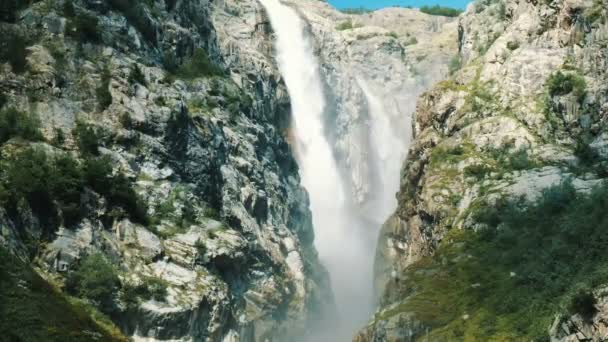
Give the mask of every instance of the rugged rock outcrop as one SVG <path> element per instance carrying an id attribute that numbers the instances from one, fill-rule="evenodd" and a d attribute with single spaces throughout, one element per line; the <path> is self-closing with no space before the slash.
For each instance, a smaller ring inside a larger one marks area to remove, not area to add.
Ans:
<path id="1" fill-rule="evenodd" d="M 462 69 L 420 97 L 413 124 L 414 139 L 403 169 L 398 209 L 385 223 L 380 236 L 376 261 L 376 286 L 381 292 L 380 308 L 370 325 L 359 334 L 356 341 L 395 341 L 473 339 L 505 338 L 515 340 L 529 336 L 529 327 L 509 328 L 511 315 L 491 313 L 489 318 L 479 313 L 475 305 L 461 306 L 463 296 L 485 293 L 486 298 L 492 298 L 492 287 L 467 277 L 461 286 L 459 276 L 467 258 L 476 258 L 467 248 L 473 243 L 460 237 L 495 228 L 488 218 L 506 201 L 515 201 L 522 196 L 531 208 L 541 195 L 545 204 L 548 200 L 545 190 L 567 181 L 577 191 L 587 193 L 605 179 L 605 139 L 608 92 L 606 74 L 608 59 L 606 47 L 607 41 L 606 2 L 578 0 L 550 1 L 497 1 L 473 2 L 459 20 L 459 46 Z M 542 327 L 544 336 L 536 336 L 557 341 L 603 340 L 607 337 L 602 324 L 597 324 L 605 314 L 601 289 L 585 297 L 590 317 L 557 318 L 552 328 L 545 310 L 556 310 L 551 314 L 569 316 L 568 310 L 536 308 L 537 316 L 517 313 Z M 532 276 L 506 272 L 504 283 L 514 278 L 526 287 Z M 566 296 L 572 288 L 565 284 L 558 294 Z M 565 298 L 555 297 L 543 302 L 559 303 Z M 429 295 L 434 285 L 439 292 Z"/>
<path id="2" fill-rule="evenodd" d="M 306 192 L 299 184 L 298 170 L 285 137 L 289 120 L 289 98 L 272 58 L 271 29 L 257 1 L 60 1 L 42 0 L 18 11 L 13 23 L 0 22 L 2 48 L 16 49 L 28 59 L 20 61 L 4 57 L 0 75 L 3 111 L 14 107 L 22 117 L 26 111 L 40 118 L 42 135 L 35 144 L 13 136 L 1 146 L 3 162 L 10 163 L 11 157 L 31 148 L 46 151 L 47 157 L 63 156 L 74 161 L 74 170 L 110 167 L 109 178 L 123 185 L 83 183 L 76 188 L 75 219 L 70 219 L 63 198 L 50 198 L 49 211 L 41 212 L 30 197 L 22 196 L 18 205 L 2 201 L 0 245 L 38 266 L 44 276 L 62 285 L 88 256 L 100 253 L 114 265 L 122 285 L 113 297 L 109 314 L 122 331 L 138 340 L 261 341 L 302 334 L 332 301 L 326 272 L 319 263 L 312 244 L 314 237 Z M 146 297 L 132 291 L 149 285 L 163 288 L 159 295 Z M 72 182 L 58 187 L 71 190 Z M 2 183 L 10 192 L 13 184 Z"/>

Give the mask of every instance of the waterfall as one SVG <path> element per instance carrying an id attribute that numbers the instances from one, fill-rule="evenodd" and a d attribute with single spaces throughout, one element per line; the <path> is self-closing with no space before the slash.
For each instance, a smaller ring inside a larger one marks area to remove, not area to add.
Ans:
<path id="1" fill-rule="evenodd" d="M 372 191 L 373 199 L 369 210 L 371 218 L 382 222 L 397 208 L 397 201 L 394 195 L 395 190 L 399 188 L 401 166 L 406 154 L 408 145 L 407 140 L 407 129 L 410 125 L 407 115 L 402 118 L 391 117 L 391 113 L 403 113 L 399 108 L 388 109 L 381 99 L 379 95 L 375 94 L 372 87 L 363 78 L 357 78 L 357 84 L 364 94 L 367 104 L 369 115 L 369 139 L 371 143 L 370 149 L 373 155 L 370 161 L 377 170 L 376 175 L 378 179 L 375 187 Z"/>
<path id="2" fill-rule="evenodd" d="M 344 190 L 334 155 L 325 135 L 324 118 L 326 104 L 318 63 L 314 55 L 311 43 L 306 35 L 304 22 L 293 9 L 282 4 L 277 0 L 259 0 L 266 10 L 276 35 L 276 57 L 291 98 L 296 157 L 299 167 L 303 185 L 309 193 L 315 236 L 315 244 L 322 262 L 329 271 L 339 316 L 335 322 L 329 322 L 332 331 L 316 332 L 315 336 L 309 336 L 309 341 L 349 341 L 357 330 L 364 326 L 372 312 L 372 267 L 375 238 L 352 208 L 348 209 Z"/>

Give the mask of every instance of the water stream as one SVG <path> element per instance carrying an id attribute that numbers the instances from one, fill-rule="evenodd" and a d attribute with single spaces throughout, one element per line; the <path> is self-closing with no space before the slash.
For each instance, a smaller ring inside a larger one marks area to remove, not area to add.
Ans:
<path id="1" fill-rule="evenodd" d="M 338 165 L 326 136 L 325 120 L 326 106 L 322 80 L 317 59 L 314 55 L 310 39 L 305 32 L 305 23 L 293 9 L 275 0 L 259 0 L 266 10 L 275 33 L 276 45 L 276 58 L 290 95 L 292 107 L 293 129 L 295 137 L 295 152 L 303 184 L 309 194 L 315 234 L 315 244 L 322 262 L 329 272 L 338 312 L 335 322 L 329 322 L 330 331 L 320 331 L 309 337 L 307 341 L 336 342 L 352 340 L 354 333 L 364 326 L 371 316 L 374 308 L 372 282 L 373 261 L 377 230 L 381 222 L 394 207 L 392 193 L 385 197 L 388 201 L 379 201 L 381 209 L 377 214 L 378 222 L 371 223 L 345 197 L 347 193 L 341 179 Z M 377 137 L 373 145 L 380 163 L 386 162 L 389 156 L 382 152 L 390 149 L 396 142 L 382 139 L 391 135 L 381 131 L 390 130 L 390 124 L 384 116 L 382 105 L 373 95 L 363 80 L 359 82 L 366 96 L 369 108 L 375 115 L 370 115 L 372 129 Z M 381 179 L 382 189 L 396 190 L 398 182 Z M 393 176 L 398 179 L 398 164 Z M 373 230 L 370 226 L 378 226 Z"/>

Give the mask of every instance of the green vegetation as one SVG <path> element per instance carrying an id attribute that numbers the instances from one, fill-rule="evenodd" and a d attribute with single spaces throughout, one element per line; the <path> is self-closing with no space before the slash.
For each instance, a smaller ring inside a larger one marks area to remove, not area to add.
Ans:
<path id="1" fill-rule="evenodd" d="M 109 90 L 111 78 L 111 74 L 108 68 L 104 68 L 101 74 L 101 78 L 100 83 L 96 90 L 96 95 L 99 106 L 102 111 L 108 108 L 112 103 L 112 96 L 110 90 Z"/>
<path id="2" fill-rule="evenodd" d="M 164 222 L 170 225 L 161 231 L 155 231 L 156 234 L 162 237 L 167 238 L 187 231 L 188 227 L 196 222 L 196 212 L 189 199 L 183 197 L 184 193 L 179 188 L 171 192 L 168 199 L 157 204 L 154 209 L 154 214 L 150 220 L 151 225 L 157 225 Z"/>
<path id="3" fill-rule="evenodd" d="M 68 292 L 81 298 L 84 298 L 89 300 L 104 313 L 111 313 L 114 309 L 114 294 L 120 287 L 120 281 L 117 274 L 117 271 L 111 263 L 107 261 L 104 255 L 99 253 L 95 253 L 84 258 L 76 271 L 71 272 L 66 279 L 66 288 Z"/>
<path id="4" fill-rule="evenodd" d="M 386 36 L 387 36 L 391 37 L 395 39 L 398 39 L 399 37 L 398 33 L 394 32 L 395 31 L 391 31 L 386 34 Z M 414 38 L 415 40 L 415 37 Z"/>
<path id="5" fill-rule="evenodd" d="M 164 301 L 167 295 L 167 282 L 159 278 L 153 277 L 145 277 L 140 284 L 135 285 L 127 284 L 123 286 L 123 290 L 121 294 L 123 301 L 131 308 L 136 308 L 142 300 L 149 300 L 153 299 L 156 301 Z"/>
<path id="6" fill-rule="evenodd" d="M 20 74 L 26 71 L 27 63 L 26 56 L 27 58 L 27 51 L 26 49 L 28 45 L 26 38 L 24 36 L 17 32 L 9 30 L 0 30 L 0 34 L 4 35 L 4 39 L 0 39 L 0 63 L 10 63 L 13 73 Z"/>
<path id="7" fill-rule="evenodd" d="M 121 12 L 126 17 L 128 22 L 139 31 L 147 42 L 154 44 L 157 39 L 157 31 L 155 26 L 146 13 L 146 1 L 120 0 L 109 0 L 108 2 L 113 10 Z"/>
<path id="8" fill-rule="evenodd" d="M 506 46 L 507 46 L 508 49 L 512 51 L 518 49 L 520 45 L 519 42 L 515 41 L 509 41 Z"/>
<path id="9" fill-rule="evenodd" d="M 353 21 L 352 20 L 348 20 L 341 23 L 336 26 L 336 29 L 340 31 L 349 30 L 357 28 L 364 26 L 363 25 L 359 23 L 353 23 Z"/>
<path id="10" fill-rule="evenodd" d="M 76 143 L 81 153 L 86 156 L 91 155 L 96 156 L 100 153 L 98 149 L 101 141 L 103 140 L 100 133 L 98 129 L 91 125 L 85 123 L 81 121 L 77 121 L 75 127 L 72 132 Z"/>
<path id="11" fill-rule="evenodd" d="M 594 23 L 599 22 L 604 25 L 606 21 L 605 6 L 602 0 L 594 0 L 593 5 L 587 8 L 583 14 L 589 23 Z"/>
<path id="12" fill-rule="evenodd" d="M 0 91 L 0 110 L 5 106 L 8 101 L 8 97 L 5 93 Z"/>
<path id="13" fill-rule="evenodd" d="M 405 42 L 404 44 L 407 46 L 412 45 L 414 45 L 418 43 L 418 42 L 417 38 L 412 36 L 413 37 L 408 38 Z"/>
<path id="14" fill-rule="evenodd" d="M 142 71 L 138 64 L 134 64 L 132 68 L 131 69 L 128 79 L 130 83 L 137 83 L 144 86 L 147 86 L 147 82 L 145 76 Z"/>
<path id="15" fill-rule="evenodd" d="M 109 320 L 91 308 L 84 304 L 73 301 L 63 295 L 32 270 L 30 266 L 10 254 L 4 249 L 0 247 L 0 304 L 0 331 L 2 331 L 2 338 L 8 341 L 47 341 L 52 342 L 75 341 L 89 341 L 93 333 L 99 337 L 96 341 L 128 341 Z"/>
<path id="16" fill-rule="evenodd" d="M 498 178 L 502 178 L 503 174 L 512 171 L 519 171 L 532 169 L 542 166 L 530 157 L 526 148 L 522 148 L 512 152 L 510 150 L 510 146 L 507 145 L 501 148 L 490 148 L 479 155 L 483 158 L 483 162 L 467 166 L 464 170 L 465 177 L 473 177 L 479 180 L 484 178 L 492 172 L 496 172 Z"/>
<path id="17" fill-rule="evenodd" d="M 590 145 L 591 138 L 586 134 L 582 134 L 577 140 L 574 149 L 574 154 L 579 160 L 584 171 L 590 171 L 591 167 L 593 166 L 602 159 L 600 155 Z M 599 174 L 603 172 L 601 165 L 594 171 L 600 171 Z"/>
<path id="18" fill-rule="evenodd" d="M 0 21 L 4 21 L 6 22 L 13 23 L 17 21 L 18 17 L 18 12 L 23 9 L 35 2 L 39 0 L 4 0 L 0 2 Z"/>
<path id="19" fill-rule="evenodd" d="M 466 152 L 472 147 L 468 145 L 466 146 L 458 146 L 446 148 L 442 147 L 438 147 L 432 150 L 430 158 L 430 166 L 438 166 L 441 164 L 455 165 L 462 159 L 466 158 Z"/>
<path id="20" fill-rule="evenodd" d="M 358 7 L 360 8 L 347 8 L 339 9 L 341 13 L 357 15 L 366 14 L 373 12 L 375 11 L 373 10 L 362 7 Z"/>
<path id="21" fill-rule="evenodd" d="M 182 65 L 177 68 L 176 76 L 183 79 L 190 80 L 202 77 L 221 76 L 225 74 L 222 69 L 211 61 L 205 50 L 200 48 L 195 50 L 192 56 L 185 61 Z"/>
<path id="22" fill-rule="evenodd" d="M 450 60 L 448 66 L 449 74 L 452 75 L 457 71 L 461 69 L 462 67 L 462 60 L 460 56 L 461 55 L 454 55 Z"/>
<path id="23" fill-rule="evenodd" d="M 586 93 L 586 84 L 585 80 L 583 76 L 577 73 L 562 73 L 561 71 L 557 71 L 548 78 L 546 84 L 550 97 L 561 96 L 566 95 L 571 93 L 579 99 L 583 99 Z"/>
<path id="24" fill-rule="evenodd" d="M 86 183 L 94 190 L 108 200 L 109 207 L 112 208 L 110 215 L 112 219 L 120 219 L 124 217 L 129 217 L 132 221 L 146 225 L 149 221 L 145 204 L 138 194 L 134 191 L 128 178 L 123 173 L 112 174 L 111 160 L 105 156 L 98 158 L 89 158 L 85 160 L 84 171 L 84 176 Z"/>
<path id="25" fill-rule="evenodd" d="M 462 13 L 462 10 L 453 8 L 436 5 L 434 6 L 424 6 L 420 7 L 420 11 L 427 14 L 432 15 L 444 16 L 451 17 L 456 17 Z"/>
<path id="26" fill-rule="evenodd" d="M 19 138 L 32 141 L 43 140 L 43 137 L 40 130 L 40 122 L 37 116 L 33 114 L 19 111 L 13 107 L 0 110 L 0 145 L 12 138 Z"/>
<path id="27" fill-rule="evenodd" d="M 515 341 L 546 340 L 547 330 L 557 313 L 578 313 L 585 317 L 592 315 L 595 309 L 589 290 L 608 282 L 608 255 L 604 252 L 608 241 L 604 228 L 608 225 L 608 186 L 602 185 L 588 194 L 577 193 L 571 184 L 567 182 L 545 190 L 535 203 L 522 200 L 500 201 L 495 205 L 481 204 L 473 213 L 473 218 L 487 226 L 476 231 L 453 230 L 444 239 L 434 256 L 425 258 L 409 267 L 397 286 L 410 295 L 398 306 L 379 315 L 381 319 L 402 312 L 413 312 L 420 321 L 431 329 L 426 339 L 441 341 L 479 341 L 502 340 Z"/>
<path id="28" fill-rule="evenodd" d="M 61 218 L 65 226 L 70 227 L 78 222 L 86 213 L 81 202 L 81 196 L 87 187 L 92 189 L 107 199 L 111 218 L 117 218 L 128 217 L 135 222 L 146 224 L 148 220 L 145 206 L 139 197 L 131 187 L 128 179 L 120 173 L 113 175 L 110 160 L 103 157 L 87 157 L 84 163 L 80 163 L 67 154 L 60 153 L 50 156 L 42 150 L 30 147 L 17 153 L 13 156 L 2 161 L 0 171 L 0 206 L 5 206 L 12 216 L 16 216 L 20 209 L 20 203 L 26 203 L 44 224 L 47 229 L 46 233 L 50 235 L 59 224 Z"/>
<path id="29" fill-rule="evenodd" d="M 68 19 L 66 26 L 66 34 L 69 36 L 82 43 L 90 42 L 91 43 L 99 43 L 102 39 L 99 27 L 99 21 L 97 17 L 86 13 L 75 14 L 73 6 L 65 6 L 64 13 Z M 74 14 L 74 17 L 68 17 L 69 14 Z"/>

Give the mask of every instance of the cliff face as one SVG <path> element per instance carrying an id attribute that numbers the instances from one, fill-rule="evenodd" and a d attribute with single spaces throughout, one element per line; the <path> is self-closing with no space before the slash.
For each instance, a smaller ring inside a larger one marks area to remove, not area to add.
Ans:
<path id="1" fill-rule="evenodd" d="M 385 223 L 380 236 L 376 260 L 376 284 L 382 291 L 380 309 L 371 323 L 357 337 L 356 341 L 471 340 L 507 339 L 600 340 L 605 338 L 603 285 L 608 279 L 597 274 L 606 261 L 592 256 L 595 250 L 590 241 L 600 225 L 588 214 L 605 210 L 601 200 L 603 188 L 595 189 L 605 178 L 607 95 L 606 75 L 608 31 L 605 2 L 577 0 L 555 1 L 510 1 L 477 1 L 459 18 L 459 43 L 461 70 L 422 95 L 418 102 L 413 124 L 414 136 L 403 170 L 397 210 Z M 589 205 L 579 213 L 578 205 Z"/>
<path id="2" fill-rule="evenodd" d="M 312 245 L 314 237 L 306 192 L 299 184 L 298 170 L 284 135 L 289 123 L 289 99 L 272 58 L 271 30 L 257 1 L 152 1 L 146 2 L 81 0 L 61 2 L 46 0 L 20 7 L 9 1 L 2 9 L 2 49 L 15 50 L 14 57 L 3 55 L 0 71 L 3 129 L 0 149 L 3 166 L 1 173 L 0 245 L 34 265 L 45 278 L 75 296 L 83 297 L 107 314 L 126 335 L 159 340 L 257 341 L 301 333 L 324 305 L 332 305 L 327 274 L 320 265 Z M 109 282 L 111 294 L 102 298 L 85 283 L 98 265 L 107 265 L 118 280 Z M 26 118 L 32 118 L 30 130 L 19 129 Z"/>

